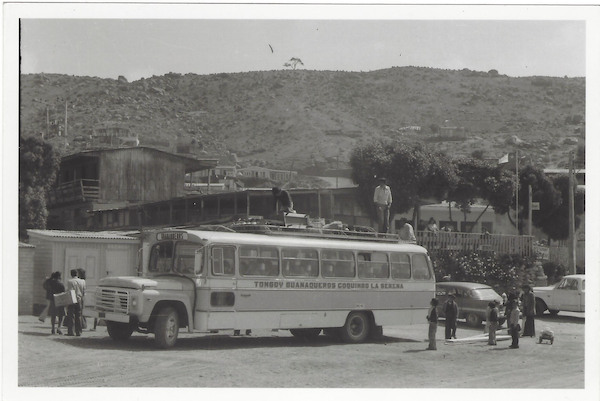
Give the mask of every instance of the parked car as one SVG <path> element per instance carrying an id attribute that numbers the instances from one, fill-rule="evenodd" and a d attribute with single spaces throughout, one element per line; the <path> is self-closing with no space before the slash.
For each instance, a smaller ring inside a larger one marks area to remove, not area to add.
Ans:
<path id="1" fill-rule="evenodd" d="M 438 313 L 440 317 L 444 317 L 442 306 L 450 294 L 454 294 L 458 309 L 458 319 L 466 319 L 467 325 L 475 327 L 479 326 L 486 317 L 486 310 L 490 301 L 498 301 L 500 310 L 499 319 L 500 326 L 505 322 L 504 309 L 502 305 L 502 298 L 493 288 L 488 285 L 470 282 L 438 282 L 436 285 L 436 296 L 439 300 Z"/>
<path id="2" fill-rule="evenodd" d="M 560 311 L 585 312 L 585 274 L 577 274 L 575 275 L 567 275 L 560 281 L 552 286 L 542 287 L 533 287 L 533 292 L 535 296 L 536 315 L 541 316 L 547 309 L 552 316 L 556 314 Z"/>

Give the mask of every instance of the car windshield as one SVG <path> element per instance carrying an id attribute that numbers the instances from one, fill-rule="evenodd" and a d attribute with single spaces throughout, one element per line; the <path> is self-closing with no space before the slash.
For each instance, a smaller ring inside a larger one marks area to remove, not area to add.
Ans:
<path id="1" fill-rule="evenodd" d="M 474 298 L 486 300 L 492 300 L 500 298 L 500 296 L 491 288 L 479 288 L 472 291 Z"/>

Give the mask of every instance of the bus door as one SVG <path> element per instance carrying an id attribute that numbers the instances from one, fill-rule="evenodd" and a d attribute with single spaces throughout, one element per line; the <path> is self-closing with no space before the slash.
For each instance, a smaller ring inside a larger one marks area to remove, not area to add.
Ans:
<path id="1" fill-rule="evenodd" d="M 235 247 L 227 245 L 214 245 L 211 250 L 211 274 L 210 285 L 205 289 L 209 292 L 208 297 L 209 300 L 208 329 L 234 329 L 236 320 L 235 315 L 235 292 L 237 285 L 237 281 L 235 275 Z"/>

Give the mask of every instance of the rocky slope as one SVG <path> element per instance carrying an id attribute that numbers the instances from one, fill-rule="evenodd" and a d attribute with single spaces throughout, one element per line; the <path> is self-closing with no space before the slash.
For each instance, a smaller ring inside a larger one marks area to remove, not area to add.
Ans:
<path id="1" fill-rule="evenodd" d="M 203 75 L 173 73 L 128 83 L 124 78 L 108 79 L 50 74 L 30 74 L 21 76 L 21 134 L 26 135 L 45 133 L 65 152 L 70 153 L 91 146 L 90 136 L 100 127 L 113 126 L 125 128 L 144 145 L 162 147 L 176 152 L 177 145 L 186 145 L 193 153 L 219 155 L 236 154 L 241 165 L 256 164 L 277 168 L 297 170 L 315 165 L 324 168 L 345 167 L 350 150 L 359 142 L 381 137 L 427 142 L 434 148 L 456 156 L 478 154 L 486 158 L 497 158 L 515 147 L 530 155 L 532 162 L 547 167 L 560 167 L 565 165 L 570 150 L 582 145 L 585 138 L 585 78 L 527 77 L 516 78 L 498 74 L 494 69 L 488 72 L 446 70 L 415 67 L 396 67 L 388 69 L 368 72 L 290 70 Z M 65 113 L 67 117 L 67 148 L 64 135 Z M 405 129 L 418 126 L 421 130 Z"/>

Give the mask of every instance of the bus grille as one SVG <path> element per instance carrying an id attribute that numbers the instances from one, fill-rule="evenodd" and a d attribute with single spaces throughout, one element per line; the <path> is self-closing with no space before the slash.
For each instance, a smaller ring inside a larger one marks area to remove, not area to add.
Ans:
<path id="1" fill-rule="evenodd" d="M 96 309 L 100 311 L 120 313 L 127 314 L 129 311 L 129 298 L 127 290 L 121 290 L 102 288 L 98 288 L 96 295 Z"/>

